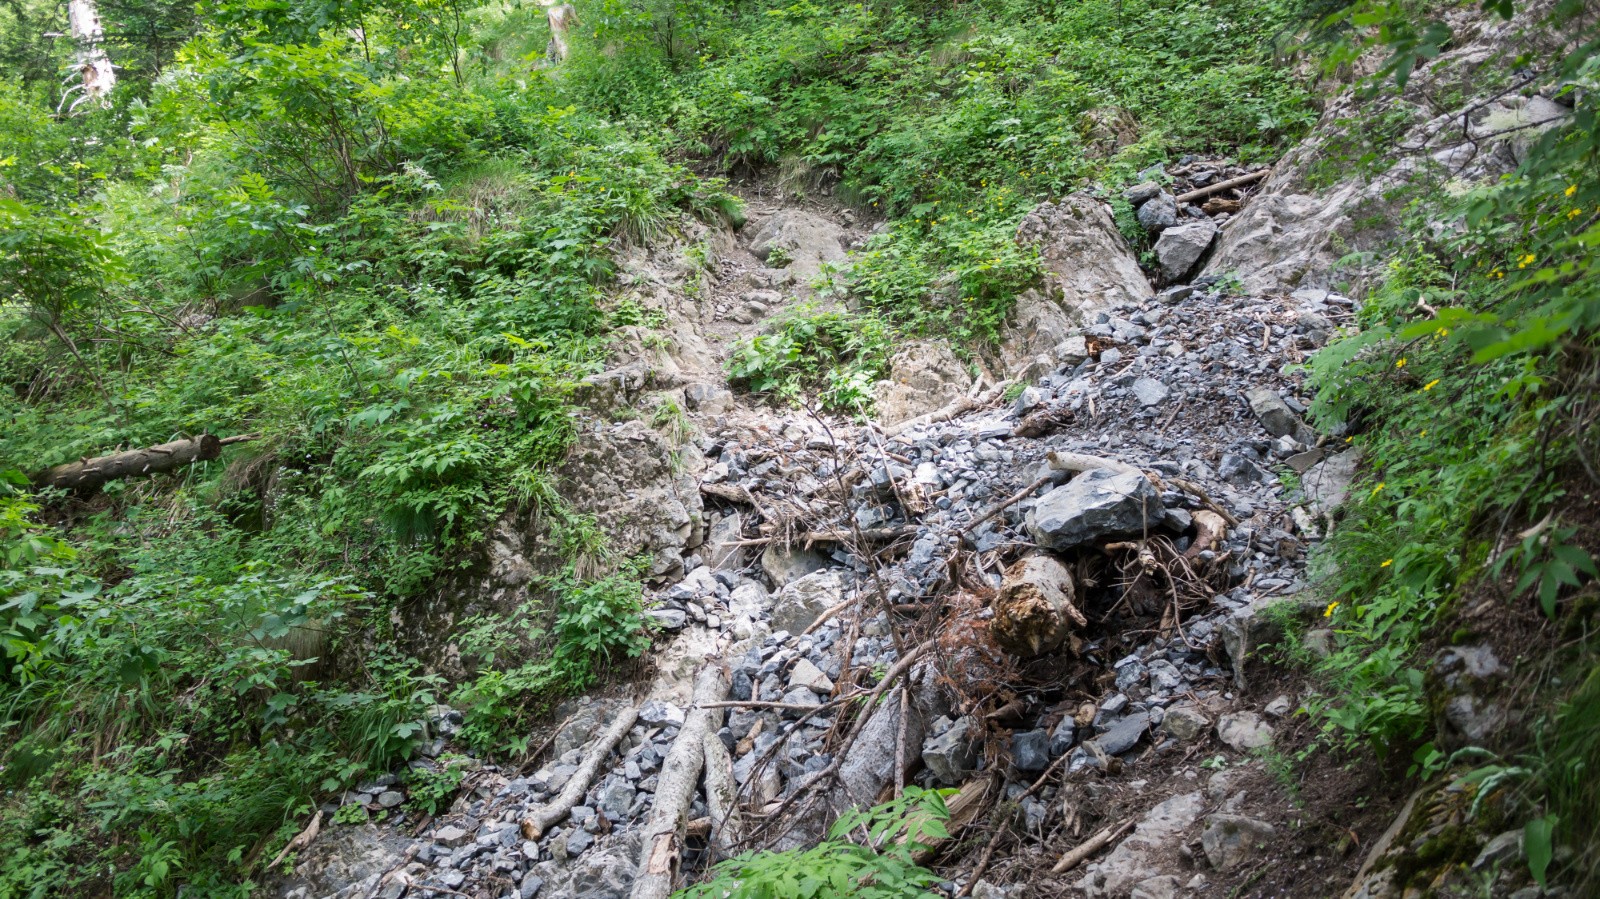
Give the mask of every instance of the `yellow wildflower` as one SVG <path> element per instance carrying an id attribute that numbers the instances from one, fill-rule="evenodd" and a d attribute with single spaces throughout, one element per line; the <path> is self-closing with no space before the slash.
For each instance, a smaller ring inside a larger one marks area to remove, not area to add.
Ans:
<path id="1" fill-rule="evenodd" d="M 1577 190 L 1576 185 L 1570 185 L 1564 193 L 1564 196 L 1571 197 Z"/>
<path id="2" fill-rule="evenodd" d="M 1396 368 L 1404 368 L 1406 364 L 1406 360 L 1403 356 L 1402 358 L 1398 359 L 1396 363 Z"/>
<path id="3" fill-rule="evenodd" d="M 1340 601 L 1334 601 L 1327 606 L 1324 613 L 1324 618 L 1330 618 L 1336 608 L 1341 604 Z"/>
<path id="4" fill-rule="evenodd" d="M 1380 566 L 1380 568 L 1387 568 L 1392 566 L 1394 560 L 1391 558 L 1384 561 Z"/>
<path id="5" fill-rule="evenodd" d="M 1430 390 L 1439 383 L 1440 379 L 1434 379 L 1428 383 L 1422 388 L 1425 392 Z"/>
<path id="6" fill-rule="evenodd" d="M 1383 490 L 1386 486 L 1386 482 L 1380 482 L 1372 491 L 1369 496 L 1376 496 L 1377 493 Z"/>
<path id="7" fill-rule="evenodd" d="M 1524 268 L 1536 261 L 1536 256 L 1530 253 L 1520 257 L 1518 265 L 1519 268 Z"/>
<path id="8" fill-rule="evenodd" d="M 1427 429 L 1423 429 L 1420 433 L 1419 437 L 1426 437 L 1428 432 L 1428 430 Z"/>
<path id="9" fill-rule="evenodd" d="M 1568 214 L 1568 218 L 1575 218 L 1582 214 L 1581 209 L 1575 208 L 1570 210 Z"/>

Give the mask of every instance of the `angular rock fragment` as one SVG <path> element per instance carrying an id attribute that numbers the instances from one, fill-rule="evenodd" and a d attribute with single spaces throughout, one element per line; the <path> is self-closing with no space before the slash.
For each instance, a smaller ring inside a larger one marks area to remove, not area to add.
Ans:
<path id="1" fill-rule="evenodd" d="M 1142 473 L 1092 469 L 1045 495 L 1028 514 L 1028 528 L 1037 545 L 1056 550 L 1069 549 L 1102 537 L 1138 534 L 1160 525 L 1164 518 L 1164 509 L 1159 492 Z"/>
<path id="2" fill-rule="evenodd" d="M 1170 282 L 1184 280 L 1209 249 L 1217 234 L 1217 226 L 1208 220 L 1165 228 L 1155 246 L 1155 252 L 1163 278 Z"/>

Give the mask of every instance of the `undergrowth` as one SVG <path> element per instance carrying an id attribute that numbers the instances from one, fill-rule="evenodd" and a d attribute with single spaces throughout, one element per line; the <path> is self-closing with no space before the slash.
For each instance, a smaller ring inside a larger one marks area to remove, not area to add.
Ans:
<path id="1" fill-rule="evenodd" d="M 1485 593 L 1528 604 L 1563 630 L 1581 630 L 1593 611 L 1595 524 L 1597 387 L 1600 383 L 1600 312 L 1594 296 L 1600 223 L 1600 143 L 1592 98 L 1583 97 L 1570 125 L 1541 134 L 1513 175 L 1467 191 L 1439 192 L 1411 204 L 1405 242 L 1390 258 L 1382 280 L 1367 296 L 1355 327 L 1310 360 L 1314 421 L 1362 451 L 1365 474 L 1353 485 L 1339 518 L 1314 560 L 1329 601 L 1321 620 L 1336 631 L 1332 655 L 1314 664 L 1322 684 L 1307 704 L 1333 746 L 1352 752 L 1415 752 L 1413 771 L 1428 776 L 1449 771 L 1488 794 L 1487 782 L 1524 784 L 1511 812 L 1525 820 L 1530 871 L 1541 883 L 1554 874 L 1594 884 L 1590 799 L 1576 784 L 1592 767 L 1591 751 L 1576 746 L 1581 710 L 1592 704 L 1594 655 L 1585 648 L 1576 657 L 1582 687 L 1517 698 L 1554 725 L 1555 739 L 1522 746 L 1515 734 L 1496 735 L 1497 745 L 1452 754 L 1436 748 L 1425 652 Z M 1403 77 L 1449 37 L 1369 5 L 1357 14 L 1375 16 L 1392 52 L 1379 78 Z M 1557 85 L 1592 79 L 1600 41 L 1576 5 L 1566 4 L 1545 27 L 1581 26 L 1575 53 L 1549 63 L 1542 76 Z M 1526 753 L 1518 762 L 1481 762 L 1501 752 Z M 1553 844 L 1575 848 L 1551 869 Z"/>

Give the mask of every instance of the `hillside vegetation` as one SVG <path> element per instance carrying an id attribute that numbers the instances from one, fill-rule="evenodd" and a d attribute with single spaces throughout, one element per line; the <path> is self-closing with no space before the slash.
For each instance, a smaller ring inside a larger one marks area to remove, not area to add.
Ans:
<path id="1" fill-rule="evenodd" d="M 778 404 L 807 397 L 848 416 L 865 414 L 894 344 L 910 337 L 946 337 L 968 361 L 995 343 L 1018 295 L 1041 281 L 1037 250 L 1014 240 L 1019 220 L 1040 202 L 1084 189 L 1105 197 L 1136 248 L 1150 247 L 1121 191 L 1153 166 L 1196 153 L 1270 163 L 1313 128 L 1328 92 L 1389 59 L 1370 87 L 1384 92 L 1446 44 L 1429 4 L 1366 5 L 1353 12 L 1319 0 L 1102 0 L 578 2 L 569 58 L 548 63 L 545 9 L 527 3 L 430 0 L 159 1 L 101 10 L 119 83 L 101 102 L 76 90 L 64 5 L 25 0 L 0 8 L 0 694 L 0 896 L 249 896 L 322 800 L 415 756 L 436 702 L 468 710 L 464 746 L 513 764 L 529 752 L 532 721 L 649 649 L 640 563 L 613 550 L 588 514 L 563 502 L 552 474 L 574 444 L 582 378 L 603 370 L 618 329 L 657 324 L 616 292 L 618 253 L 682 237 L 692 220 L 725 229 L 744 220 L 730 182 L 756 178 L 795 198 L 825 192 L 880 227 L 824 291 L 829 310 L 802 310 L 736 349 L 729 375 Z M 1511 794 L 1502 814 L 1549 850 L 1535 874 L 1593 886 L 1598 684 L 1593 642 L 1600 456 L 1599 134 L 1594 97 L 1600 70 L 1593 9 L 1572 0 L 1535 10 L 1575 36 L 1562 58 L 1505 62 L 1581 95 L 1573 125 L 1545 133 L 1513 177 L 1414 200 L 1352 329 L 1310 361 L 1317 425 L 1364 449 L 1368 471 L 1319 556 L 1335 646 L 1321 659 L 1288 637 L 1282 660 L 1313 669 L 1325 739 L 1298 764 L 1338 764 L 1397 753 L 1423 778 L 1457 766 Z M 1521 696 L 1536 711 L 1526 730 L 1466 756 L 1433 741 L 1423 655 L 1468 629 L 1460 613 L 1485 600 L 1536 613 L 1528 646 L 1550 660 Z M 493 524 L 510 509 L 537 516 L 556 563 L 538 574 L 538 601 L 516 620 L 467 622 L 471 675 L 452 681 L 405 652 L 393 612 L 473 563 Z M 235 439 L 217 460 L 79 495 L 38 482 L 49 466 L 201 434 Z M 927 874 L 896 855 L 916 889 Z"/>

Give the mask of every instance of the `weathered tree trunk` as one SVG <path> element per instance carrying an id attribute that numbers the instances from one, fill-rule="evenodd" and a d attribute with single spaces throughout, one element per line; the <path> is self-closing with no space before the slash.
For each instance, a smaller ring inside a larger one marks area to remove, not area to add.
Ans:
<path id="1" fill-rule="evenodd" d="M 217 459 L 225 445 L 252 439 L 253 435 L 220 439 L 211 435 L 201 435 L 151 447 L 92 458 L 56 466 L 34 477 L 35 486 L 91 491 L 113 480 L 171 471 L 196 462 Z"/>
<path id="2" fill-rule="evenodd" d="M 524 837 L 529 840 L 538 840 L 554 824 L 564 819 L 583 797 L 615 747 L 633 726 L 638 716 L 638 709 L 630 707 L 624 710 L 598 739 L 557 797 L 550 802 L 535 809 L 521 821 L 520 826 Z"/>
<path id="3" fill-rule="evenodd" d="M 1008 651 L 1024 656 L 1033 656 L 1056 649 L 1077 629 L 1086 627 L 1087 620 L 1074 604 L 1075 587 L 1070 571 L 1053 557 L 1041 554 L 1025 557 L 1006 570 L 999 595 L 995 601 L 991 632 L 997 644 Z"/>
<path id="4" fill-rule="evenodd" d="M 710 664 L 698 675 L 690 711 L 662 766 L 651 814 L 644 827 L 638 872 L 633 886 L 632 899 L 666 899 L 671 894 L 681 858 L 688 809 L 696 792 L 705 758 L 705 738 L 720 729 L 723 716 L 722 708 L 706 708 L 705 704 L 724 701 L 730 686 L 730 671 L 722 664 Z"/>
<path id="5" fill-rule="evenodd" d="M 740 827 L 738 801 L 738 786 L 733 771 L 731 754 L 715 731 L 708 729 L 704 736 L 705 758 L 705 780 L 707 803 L 712 824 L 711 843 L 715 859 L 729 858 L 740 837 Z"/>
<path id="6" fill-rule="evenodd" d="M 83 96 L 73 103 L 74 107 L 85 99 L 105 105 L 107 96 L 115 86 L 116 80 L 114 69 L 103 47 L 104 33 L 94 0 L 70 0 L 68 7 L 69 25 L 72 36 L 78 47 L 75 57 L 76 66 L 82 80 Z"/>
<path id="7" fill-rule="evenodd" d="M 570 27 L 577 22 L 574 7 L 567 3 L 552 2 L 552 0 L 546 0 L 547 18 L 552 37 L 546 55 L 552 63 L 559 63 L 565 60 L 569 53 L 567 38 Z"/>

